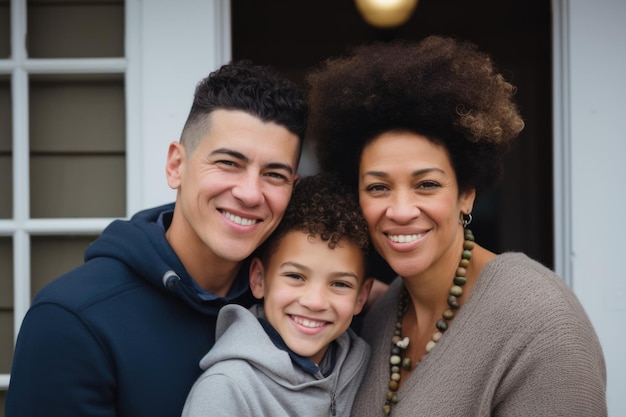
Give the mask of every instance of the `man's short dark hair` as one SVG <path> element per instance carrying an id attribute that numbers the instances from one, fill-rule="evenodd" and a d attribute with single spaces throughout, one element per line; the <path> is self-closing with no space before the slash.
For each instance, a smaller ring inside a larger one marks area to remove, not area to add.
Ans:
<path id="1" fill-rule="evenodd" d="M 215 109 L 236 110 L 243 111 L 265 122 L 273 122 L 286 128 L 291 132 L 297 135 L 300 141 L 300 150 L 306 132 L 308 108 L 303 93 L 297 85 L 281 75 L 273 67 L 256 65 L 248 61 L 238 61 L 224 65 L 199 82 L 196 87 L 192 106 L 183 130 L 181 141 L 188 151 L 192 151 L 206 134 L 210 128 L 210 115 Z"/>

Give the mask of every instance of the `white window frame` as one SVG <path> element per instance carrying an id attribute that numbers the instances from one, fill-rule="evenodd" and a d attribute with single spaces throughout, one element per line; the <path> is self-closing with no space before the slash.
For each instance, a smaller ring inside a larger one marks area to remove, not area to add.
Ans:
<path id="1" fill-rule="evenodd" d="M 30 250 L 30 235 L 99 234 L 114 218 L 100 218 L 30 219 L 29 206 L 28 76 L 52 71 L 70 73 L 119 73 L 125 76 L 126 126 L 126 213 L 127 217 L 144 208 L 174 200 L 176 194 L 166 186 L 165 167 L 168 143 L 177 141 L 190 108 L 196 83 L 220 65 L 231 60 L 230 21 L 230 0 L 185 0 L 184 3 L 164 0 L 125 0 L 125 56 L 120 58 L 74 59 L 29 59 L 23 46 L 26 33 L 26 0 L 11 0 L 11 46 L 12 56 L 8 59 L 0 59 L 0 73 L 11 75 L 13 138 L 13 218 L 0 220 L 0 236 L 13 236 L 14 290 L 14 333 L 16 337 L 24 316 L 30 306 L 31 291 Z M 0 390 L 7 390 L 10 374 L 0 374 Z"/>

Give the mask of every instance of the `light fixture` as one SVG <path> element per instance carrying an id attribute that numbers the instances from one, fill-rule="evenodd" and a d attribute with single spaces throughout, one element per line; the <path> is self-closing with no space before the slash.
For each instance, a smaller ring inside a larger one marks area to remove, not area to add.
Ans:
<path id="1" fill-rule="evenodd" d="M 381 28 L 391 28 L 399 26 L 407 22 L 417 5 L 418 0 L 355 0 L 357 8 L 366 22 L 373 26 Z"/>

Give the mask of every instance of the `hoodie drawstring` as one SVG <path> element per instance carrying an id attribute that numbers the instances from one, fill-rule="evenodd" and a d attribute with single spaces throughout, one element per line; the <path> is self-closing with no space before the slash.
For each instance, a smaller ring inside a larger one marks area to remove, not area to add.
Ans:
<path id="1" fill-rule="evenodd" d="M 173 290 L 176 284 L 176 281 L 180 281 L 180 277 L 172 270 L 167 270 L 169 271 L 165 272 L 162 278 L 162 282 L 165 287 L 171 290 Z"/>

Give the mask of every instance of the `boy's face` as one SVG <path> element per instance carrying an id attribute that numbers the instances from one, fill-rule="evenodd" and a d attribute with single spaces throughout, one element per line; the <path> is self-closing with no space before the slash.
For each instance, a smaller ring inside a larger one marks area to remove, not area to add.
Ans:
<path id="1" fill-rule="evenodd" d="M 298 137 L 283 126 L 270 122 L 266 123 L 246 112 L 218 109 L 211 114 L 209 131 L 192 153 L 187 153 L 185 148 L 178 142 L 170 144 L 167 167 L 168 182 L 171 188 L 177 189 L 176 208 L 173 221 L 168 233 L 168 239 L 187 268 L 199 274 L 207 268 L 216 268 L 225 262 L 238 262 L 249 256 L 274 229 L 282 218 L 291 195 L 296 175 L 299 144 Z"/>
<path id="2" fill-rule="evenodd" d="M 301 356 L 310 357 L 317 365 L 321 361 L 330 343 L 348 329 L 355 314 L 359 313 L 367 299 L 371 283 L 371 279 L 364 283 L 364 257 L 357 246 L 343 239 L 333 250 L 328 247 L 328 243 L 300 231 L 291 231 L 284 236 L 269 260 L 267 267 L 263 267 L 259 259 L 254 259 L 251 266 L 250 281 L 253 294 L 258 298 L 264 298 L 264 307 L 266 318 L 281 336 L 289 348 Z"/>

